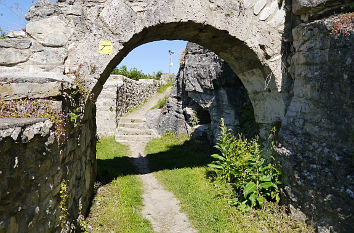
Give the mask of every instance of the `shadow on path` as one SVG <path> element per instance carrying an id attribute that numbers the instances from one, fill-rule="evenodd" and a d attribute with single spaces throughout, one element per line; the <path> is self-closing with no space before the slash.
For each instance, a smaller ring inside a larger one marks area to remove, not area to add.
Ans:
<path id="1" fill-rule="evenodd" d="M 145 174 L 167 169 L 171 170 L 174 169 L 190 167 L 191 168 L 205 166 L 211 162 L 210 154 L 215 153 L 215 149 L 208 145 L 199 145 L 189 141 L 186 141 L 183 145 L 173 146 L 169 148 L 169 150 L 162 152 L 153 154 L 149 154 L 145 157 L 141 156 L 137 158 L 125 157 L 117 157 L 113 159 L 107 159 L 105 160 L 97 159 L 97 181 L 103 184 L 107 184 L 118 177 L 130 175 L 138 175 Z M 139 171 L 137 167 L 140 167 Z"/>

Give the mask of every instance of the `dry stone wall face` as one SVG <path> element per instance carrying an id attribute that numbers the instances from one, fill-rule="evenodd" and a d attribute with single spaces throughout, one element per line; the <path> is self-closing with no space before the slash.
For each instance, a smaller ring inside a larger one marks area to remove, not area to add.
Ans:
<path id="1" fill-rule="evenodd" d="M 117 103 L 117 116 L 118 118 L 128 112 L 130 109 L 135 108 L 142 104 L 150 97 L 156 93 L 158 89 L 163 83 L 159 81 L 151 79 L 142 79 L 138 81 L 132 80 L 124 77 L 123 85 L 118 88 Z"/>
<path id="2" fill-rule="evenodd" d="M 84 81 L 82 87 L 89 91 L 89 97 L 82 107 L 83 117 L 77 120 L 78 127 L 68 128 L 73 131 L 65 147 L 71 148 L 59 165 L 62 169 L 74 166 L 80 158 L 81 170 L 66 174 L 72 181 L 72 190 L 75 196 L 70 206 L 74 215 L 79 212 L 77 202 L 82 194 L 84 207 L 87 203 L 86 198 L 88 193 L 82 184 L 90 186 L 94 177 L 95 111 L 94 104 L 112 70 L 132 49 L 144 43 L 164 39 L 182 39 L 197 43 L 213 51 L 226 61 L 244 84 L 254 108 L 256 122 L 262 125 L 261 133 L 275 123 L 281 123 L 278 151 L 284 167 L 284 195 L 289 202 L 293 213 L 314 221 L 320 232 L 351 232 L 353 219 L 353 116 L 353 54 L 353 30 L 346 36 L 337 37 L 331 33 L 334 14 L 350 12 L 350 0 L 303 0 L 283 1 L 283 5 L 279 7 L 274 0 L 217 0 L 213 1 L 197 0 L 147 0 L 139 1 L 117 0 L 60 0 L 56 3 L 45 0 L 39 0 L 26 16 L 29 21 L 25 31 L 9 33 L 8 38 L 0 41 L 0 74 L 38 76 L 45 91 L 29 83 L 29 93 L 24 85 L 18 89 L 12 87 L 12 79 L 5 78 L 1 86 L 1 96 L 29 96 L 33 91 L 40 98 L 51 93 L 51 85 L 58 89 L 46 76 L 65 75 L 71 82 L 75 78 Z M 113 54 L 99 54 L 98 46 L 100 40 L 110 40 L 113 44 Z M 15 219 L 21 222 L 21 212 L 17 215 L 11 211 L 1 223 L 0 229 L 7 229 Z M 31 141 L 14 144 L 8 136 L 4 143 L 10 147 L 31 145 Z M 65 100 L 62 105 L 66 112 L 75 111 Z M 23 216 L 35 213 L 34 205 L 25 210 Z M 32 190 L 25 190 L 23 195 L 31 199 Z M 40 232 L 42 225 L 34 224 L 33 231 Z M 52 149 L 53 157 L 60 157 L 60 152 Z M 2 157 L 13 157 L 8 150 Z M 14 161 L 3 165 L 10 169 Z M 7 178 L 0 173 L 1 182 Z M 81 173 L 88 177 L 84 182 Z M 45 134 L 39 141 L 46 141 Z M 61 102 L 63 97 L 56 96 Z"/>
<path id="3" fill-rule="evenodd" d="M 68 221 L 77 227 L 76 219 L 79 213 L 86 214 L 93 192 L 93 186 L 95 179 L 96 169 L 95 146 L 96 140 L 94 136 L 95 125 L 92 117 L 82 121 L 78 125 L 70 121 L 66 121 L 65 138 L 63 134 L 59 143 L 58 130 L 54 127 L 54 123 L 46 118 L 0 118 L 0 183 L 1 187 L 0 194 L 0 233 L 17 232 L 60 232 L 61 228 L 59 218 L 62 214 L 58 204 L 62 201 L 59 191 L 61 187 L 61 182 L 65 181 L 68 186 L 68 198 L 64 207 L 68 209 Z M 6 73 L 0 73 L 0 81 L 1 99 L 8 101 L 13 101 L 24 98 L 51 101 L 54 110 L 60 113 L 67 113 L 75 109 L 72 95 L 76 90 L 70 79 L 65 76 L 51 73 L 41 73 L 36 75 L 27 73 L 20 74 Z M 30 106 L 22 106 L 26 109 Z"/>
<path id="4" fill-rule="evenodd" d="M 145 100 L 149 98 L 156 93 L 159 87 L 167 83 L 165 79 L 159 81 L 151 79 L 142 79 L 138 81 L 132 80 L 120 75 L 111 75 L 104 85 L 102 90 L 96 102 L 96 115 L 97 133 L 99 137 L 107 137 L 114 136 L 116 132 L 116 128 L 118 124 L 119 118 L 130 110 L 137 107 L 145 102 Z"/>

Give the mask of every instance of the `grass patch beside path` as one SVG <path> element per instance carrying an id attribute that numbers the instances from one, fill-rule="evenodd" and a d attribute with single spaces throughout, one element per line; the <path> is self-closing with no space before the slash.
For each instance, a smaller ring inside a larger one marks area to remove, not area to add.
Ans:
<path id="1" fill-rule="evenodd" d="M 169 82 L 171 83 L 168 83 L 160 87 L 157 91 L 159 93 L 164 93 L 167 89 L 169 87 L 173 86 L 174 82 Z"/>
<path id="2" fill-rule="evenodd" d="M 166 105 L 167 101 L 167 97 L 166 96 L 163 98 L 158 100 L 158 103 L 153 107 L 150 109 L 161 109 Z"/>
<path id="3" fill-rule="evenodd" d="M 114 138 L 101 139 L 97 144 L 97 151 L 98 181 L 102 186 L 99 187 L 93 201 L 90 213 L 87 219 L 88 227 L 88 232 L 121 232 L 148 233 L 153 232 L 150 222 L 141 216 L 140 211 L 143 205 L 142 195 L 143 191 L 143 186 L 141 181 L 136 175 L 136 169 L 130 162 L 128 156 L 130 152 L 128 146 L 115 142 Z"/>
<path id="4" fill-rule="evenodd" d="M 314 232 L 313 229 L 302 222 L 291 219 L 285 212 L 283 208 L 273 203 L 267 203 L 264 209 L 258 210 L 254 210 L 245 213 L 241 212 L 229 204 L 223 193 L 228 193 L 227 188 L 212 182 L 207 178 L 210 171 L 206 166 L 210 161 L 210 155 L 214 153 L 213 149 L 206 146 L 196 145 L 189 142 L 187 136 L 179 137 L 169 135 L 161 138 L 152 140 L 147 144 L 146 149 L 147 156 L 149 160 L 151 170 L 155 172 L 157 179 L 163 184 L 165 188 L 174 193 L 177 198 L 180 202 L 182 211 L 187 214 L 193 226 L 201 232 L 205 233 L 212 232 L 220 232 L 224 233 L 229 232 Z"/>

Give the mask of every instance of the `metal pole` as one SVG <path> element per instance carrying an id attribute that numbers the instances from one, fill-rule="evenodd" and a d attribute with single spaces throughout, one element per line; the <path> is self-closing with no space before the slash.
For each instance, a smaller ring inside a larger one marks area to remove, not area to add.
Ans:
<path id="1" fill-rule="evenodd" d="M 169 76 L 171 73 L 171 68 L 173 67 L 172 56 L 174 53 L 174 51 L 170 50 L 169 51 L 170 56 L 169 59 L 170 57 L 169 70 Z"/>

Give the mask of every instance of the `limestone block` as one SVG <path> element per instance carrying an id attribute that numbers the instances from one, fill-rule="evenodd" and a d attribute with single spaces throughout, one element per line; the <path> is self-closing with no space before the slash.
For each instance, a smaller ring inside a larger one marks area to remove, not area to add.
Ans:
<path id="1" fill-rule="evenodd" d="M 11 66 L 9 65 L 14 65 L 25 62 L 29 59 L 30 56 L 30 52 L 25 50 L 21 50 L 12 48 L 8 48 L 6 49 L 0 49 L 0 65 Z"/>
<path id="2" fill-rule="evenodd" d="M 22 49 L 26 49 L 30 48 L 30 47 L 32 43 L 29 39 L 1 39 L 0 42 L 0 48 L 9 48 Z"/>
<path id="3" fill-rule="evenodd" d="M 58 9 L 56 3 L 53 2 L 48 0 L 39 0 L 33 5 L 25 15 L 26 20 L 36 20 L 53 15 L 58 11 Z"/>
<path id="4" fill-rule="evenodd" d="M 267 19 L 270 15 L 274 13 L 278 6 L 278 5 L 277 1 L 273 1 L 271 4 L 263 9 L 259 16 L 259 19 L 263 21 Z"/>
<path id="5" fill-rule="evenodd" d="M 52 17 L 31 22 L 26 25 L 26 32 L 36 39 L 42 44 L 46 46 L 53 47 L 60 47 L 65 45 L 72 34 L 72 29 L 68 27 L 66 23 L 61 20 L 58 16 L 52 16 Z"/>
<path id="6" fill-rule="evenodd" d="M 272 18 L 269 22 L 266 22 L 273 27 L 277 28 L 279 26 L 283 24 L 284 24 L 285 20 L 286 12 L 284 8 L 280 9 L 279 9 Z"/>
<path id="7" fill-rule="evenodd" d="M 67 15 L 81 16 L 82 14 L 83 8 L 82 10 L 82 5 L 78 4 L 75 4 L 71 5 L 65 5 L 65 7 L 63 7 L 62 11 Z"/>
<path id="8" fill-rule="evenodd" d="M 246 8 L 253 6 L 253 4 L 257 1 L 255 0 L 243 0 L 243 3 Z"/>
<path id="9" fill-rule="evenodd" d="M 53 65 L 63 65 L 65 60 L 68 55 L 68 53 L 66 49 L 64 48 L 51 48 L 45 47 L 44 50 L 33 54 L 30 58 L 29 61 L 33 63 L 34 64 Z"/>
<path id="10" fill-rule="evenodd" d="M 49 134 L 50 130 L 53 125 L 53 123 L 49 120 L 44 121 L 46 122 L 40 122 L 32 125 L 24 129 L 23 133 L 22 134 L 22 141 L 26 143 L 31 140 L 34 136 L 38 134 L 42 136 L 43 137 L 48 134 Z"/>
<path id="11" fill-rule="evenodd" d="M 329 6 L 338 5 L 342 4 L 341 1 L 335 0 L 293 0 L 292 3 L 292 12 L 297 15 L 305 14 L 310 12 L 313 13 L 317 12 Z"/>
<path id="12" fill-rule="evenodd" d="M 59 96 L 63 94 L 62 90 L 63 88 L 62 84 L 58 82 L 51 82 L 42 84 L 34 83 L 1 83 L 0 81 L 0 98 L 2 98 L 6 100 L 14 99 L 27 98 L 43 98 L 54 97 Z"/>
<path id="13" fill-rule="evenodd" d="M 262 9 L 263 9 L 267 2 L 267 0 L 257 0 L 259 1 L 255 4 L 254 9 L 254 14 L 257 15 L 259 14 Z"/>
<path id="14" fill-rule="evenodd" d="M 264 91 L 262 92 L 252 93 L 249 94 L 249 98 L 250 98 L 253 105 L 255 117 L 257 123 L 270 124 L 275 123 L 273 122 L 281 121 L 285 114 L 285 105 L 280 95 L 275 94 L 277 93 Z"/>
<path id="15" fill-rule="evenodd" d="M 26 33 L 23 31 L 11 31 L 7 33 L 7 37 L 10 38 L 22 38 L 26 37 Z"/>

